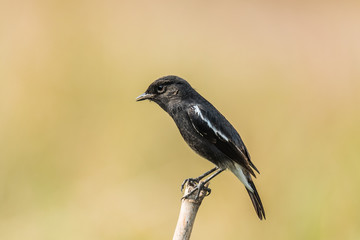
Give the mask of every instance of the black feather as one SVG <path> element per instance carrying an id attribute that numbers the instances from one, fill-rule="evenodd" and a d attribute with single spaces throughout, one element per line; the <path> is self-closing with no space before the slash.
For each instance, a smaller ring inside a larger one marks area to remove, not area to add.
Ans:
<path id="1" fill-rule="evenodd" d="M 246 188 L 247 191 L 250 197 L 253 204 L 255 210 L 260 220 L 265 219 L 266 219 L 264 208 L 262 202 L 255 186 L 252 180 L 248 178 L 248 182 L 250 186 L 251 186 L 254 191 L 252 192 L 248 189 Z"/>

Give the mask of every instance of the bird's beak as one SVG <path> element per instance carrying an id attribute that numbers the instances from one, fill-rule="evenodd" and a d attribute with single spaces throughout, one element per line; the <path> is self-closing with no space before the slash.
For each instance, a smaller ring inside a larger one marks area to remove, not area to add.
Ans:
<path id="1" fill-rule="evenodd" d="M 152 99 L 154 95 L 152 94 L 144 93 L 142 94 L 136 98 L 136 101 L 140 101 L 148 99 Z"/>

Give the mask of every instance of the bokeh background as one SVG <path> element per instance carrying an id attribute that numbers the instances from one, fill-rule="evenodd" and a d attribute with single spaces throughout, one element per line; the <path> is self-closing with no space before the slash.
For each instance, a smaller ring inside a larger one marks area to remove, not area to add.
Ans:
<path id="1" fill-rule="evenodd" d="M 135 97 L 142 93 L 152 81 L 164 75 L 175 74 L 186 79 L 230 120 L 243 137 L 255 164 L 262 171 L 256 182 L 266 209 L 267 220 L 259 222 L 244 187 L 227 171 L 210 184 L 213 192 L 203 203 L 196 219 L 192 239 L 360 239 L 360 1 L 122 1 L 15 1 L 1 1 L 0 14 L 0 239 L 77 239 L 170 239 L 176 224 L 182 193 L 178 190 L 183 179 L 197 176 L 213 166 L 200 158 L 187 147 L 169 116 L 152 102 L 135 103 Z"/>

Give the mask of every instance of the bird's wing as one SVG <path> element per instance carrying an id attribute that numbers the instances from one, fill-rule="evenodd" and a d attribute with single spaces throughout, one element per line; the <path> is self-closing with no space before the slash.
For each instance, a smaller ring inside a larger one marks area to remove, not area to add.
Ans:
<path id="1" fill-rule="evenodd" d="M 233 134 L 230 134 L 231 130 L 236 131 L 227 121 L 221 114 L 221 118 L 216 118 L 210 114 L 206 111 L 202 109 L 197 105 L 194 105 L 189 108 L 187 112 L 191 122 L 196 131 L 202 136 L 213 144 L 223 153 L 228 157 L 239 164 L 251 173 L 255 178 L 255 175 L 252 168 L 258 171 L 251 161 L 247 150 L 239 135 L 238 139 L 234 139 Z M 222 120 L 225 121 L 222 126 Z"/>

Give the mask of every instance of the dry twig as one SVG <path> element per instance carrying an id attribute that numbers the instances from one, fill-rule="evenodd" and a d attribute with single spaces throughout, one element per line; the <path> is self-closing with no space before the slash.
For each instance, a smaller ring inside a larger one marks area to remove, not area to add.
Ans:
<path id="1" fill-rule="evenodd" d="M 196 191 L 186 199 L 183 198 L 181 201 L 181 207 L 177 224 L 173 238 L 173 240 L 189 240 L 192 230 L 193 226 L 196 216 L 198 210 L 201 204 L 203 199 L 207 196 L 208 191 L 203 189 L 200 193 L 199 198 L 195 200 L 196 194 L 197 196 L 197 191 Z M 192 185 L 187 183 L 185 186 L 184 196 L 193 190 L 195 188 Z M 204 186 L 207 187 L 208 183 Z"/>

